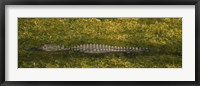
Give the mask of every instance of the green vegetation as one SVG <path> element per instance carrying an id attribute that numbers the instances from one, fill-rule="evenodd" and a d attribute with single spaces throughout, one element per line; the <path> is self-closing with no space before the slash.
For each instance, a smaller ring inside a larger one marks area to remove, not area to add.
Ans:
<path id="1" fill-rule="evenodd" d="M 19 18 L 18 21 L 18 67 L 21 68 L 181 68 L 182 66 L 182 18 Z M 23 49 L 35 47 L 38 48 L 45 44 L 53 44 L 70 46 L 88 43 L 105 44 L 117 46 L 138 47 L 148 47 L 150 50 L 150 52 L 146 54 L 135 55 L 131 54 L 121 54 L 123 53 L 115 54 L 94 54 L 92 55 L 80 53 L 66 52 L 56 52 L 34 51 L 27 51 Z"/>

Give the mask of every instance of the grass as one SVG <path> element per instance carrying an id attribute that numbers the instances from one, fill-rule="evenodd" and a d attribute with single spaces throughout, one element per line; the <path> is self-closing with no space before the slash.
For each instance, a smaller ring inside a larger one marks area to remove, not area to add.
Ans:
<path id="1" fill-rule="evenodd" d="M 19 18 L 18 21 L 18 67 L 21 68 L 181 68 L 182 66 L 182 18 Z M 150 49 L 150 53 L 137 55 L 120 53 L 116 54 L 108 53 L 110 54 L 88 54 L 69 52 L 55 52 L 33 51 L 28 51 L 24 50 L 25 48 L 40 47 L 45 44 L 53 44 L 71 46 L 82 44 L 86 44 L 87 43 L 105 44 L 117 46 L 136 47 L 147 47 Z"/>

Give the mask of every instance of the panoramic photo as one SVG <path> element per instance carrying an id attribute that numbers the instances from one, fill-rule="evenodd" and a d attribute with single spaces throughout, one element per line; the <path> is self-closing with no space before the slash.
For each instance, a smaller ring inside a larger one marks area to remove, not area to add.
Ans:
<path id="1" fill-rule="evenodd" d="M 98 18 L 18 18 L 18 68 L 182 68 L 182 18 L 119 18 L 103 18 Z"/>

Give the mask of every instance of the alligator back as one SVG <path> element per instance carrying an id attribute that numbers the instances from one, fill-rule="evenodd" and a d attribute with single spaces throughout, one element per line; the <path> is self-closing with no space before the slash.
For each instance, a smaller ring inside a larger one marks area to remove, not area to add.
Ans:
<path id="1" fill-rule="evenodd" d="M 135 52 L 139 53 L 142 52 L 148 52 L 149 50 L 148 48 L 134 47 L 125 47 L 115 46 L 100 44 L 86 44 L 78 45 L 71 47 L 67 47 L 63 45 L 58 45 L 46 44 L 40 48 L 40 50 L 45 51 L 73 51 L 77 52 L 90 53 L 111 53 L 120 52 L 124 52 L 128 53 Z"/>
<path id="2" fill-rule="evenodd" d="M 141 52 L 148 51 L 148 48 L 133 47 L 127 47 L 113 46 L 101 44 L 84 44 L 82 45 L 78 45 L 71 48 L 70 49 L 74 51 L 77 51 L 87 53 L 108 53 L 112 52 L 110 53 L 114 52 L 112 53 L 117 52 L 128 52 L 126 53 L 134 52 Z"/>

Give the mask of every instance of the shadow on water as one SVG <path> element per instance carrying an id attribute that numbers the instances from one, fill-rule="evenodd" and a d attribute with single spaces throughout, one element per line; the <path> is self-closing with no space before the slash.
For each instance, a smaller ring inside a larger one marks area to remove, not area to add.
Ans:
<path id="1" fill-rule="evenodd" d="M 113 57 L 121 57 L 130 58 L 134 58 L 138 56 L 143 56 L 148 57 L 149 55 L 149 57 L 157 55 L 173 55 L 182 56 L 179 52 L 178 54 L 176 53 L 164 53 L 156 52 L 158 53 L 154 52 L 145 52 L 141 53 L 135 52 L 127 53 L 129 52 L 114 52 L 98 53 L 85 53 L 81 52 L 69 51 L 56 51 L 52 52 L 44 51 L 25 51 L 25 53 L 27 53 L 22 55 L 27 55 L 25 57 L 29 56 L 30 57 L 41 57 L 39 56 L 46 57 L 53 57 L 68 58 L 66 57 L 71 58 L 80 58 L 84 57 L 93 58 L 98 58 Z M 23 56 L 21 56 L 23 57 L 25 56 Z"/>
<path id="2" fill-rule="evenodd" d="M 131 67 L 135 67 L 135 65 L 138 65 L 139 68 L 141 65 L 145 67 L 152 67 L 152 65 L 157 65 L 156 68 L 157 67 L 165 67 L 166 64 L 173 64 L 177 63 L 179 64 L 182 62 L 178 60 L 181 58 L 175 58 L 181 56 L 175 56 L 159 54 L 151 53 L 124 53 L 120 52 L 116 53 L 90 53 L 74 52 L 70 51 L 60 52 L 62 51 L 57 52 L 37 51 L 20 51 L 19 54 L 19 62 L 18 66 L 23 68 L 24 67 L 35 67 L 44 68 L 48 67 L 52 68 L 53 67 L 58 68 L 58 66 L 63 68 L 64 67 L 71 67 L 69 68 L 75 67 L 79 67 L 77 68 L 84 67 L 126 67 L 124 66 Z M 158 62 L 159 63 L 164 65 L 159 65 L 158 66 Z M 163 64 L 163 62 L 167 62 L 164 64 Z M 126 66 L 125 63 L 128 63 Z M 83 66 L 86 65 L 88 66 Z M 102 64 L 101 62 L 102 60 Z"/>
<path id="3" fill-rule="evenodd" d="M 114 52 L 100 53 L 90 53 L 76 52 L 59 52 L 65 57 L 69 57 L 80 58 L 85 57 L 94 58 L 98 58 L 113 57 L 122 57 L 131 58 L 135 58 L 137 56 L 146 56 L 150 54 L 146 53 L 133 53 L 119 52 Z"/>

